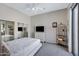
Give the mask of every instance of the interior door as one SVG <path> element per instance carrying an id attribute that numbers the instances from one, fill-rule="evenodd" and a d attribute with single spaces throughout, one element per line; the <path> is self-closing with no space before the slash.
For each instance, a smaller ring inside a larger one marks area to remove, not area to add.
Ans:
<path id="1" fill-rule="evenodd" d="M 78 55 L 78 4 L 75 4 L 72 9 L 72 52 L 74 55 Z"/>

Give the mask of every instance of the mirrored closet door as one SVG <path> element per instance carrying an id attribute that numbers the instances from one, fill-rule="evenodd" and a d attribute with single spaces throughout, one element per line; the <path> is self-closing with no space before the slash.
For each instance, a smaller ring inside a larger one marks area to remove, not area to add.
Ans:
<path id="1" fill-rule="evenodd" d="M 8 21 L 0 20 L 1 25 L 0 23 L 1 27 L 1 36 L 2 40 L 6 41 L 11 40 L 15 39 L 14 38 L 14 22 L 10 21 Z"/>

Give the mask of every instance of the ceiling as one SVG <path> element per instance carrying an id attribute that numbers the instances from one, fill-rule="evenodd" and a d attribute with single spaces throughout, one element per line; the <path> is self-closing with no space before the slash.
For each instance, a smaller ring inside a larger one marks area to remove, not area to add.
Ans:
<path id="1" fill-rule="evenodd" d="M 32 16 L 40 14 L 49 12 L 62 9 L 67 8 L 69 4 L 67 3 L 6 3 L 4 4 L 11 8 L 15 9 L 29 16 Z"/>

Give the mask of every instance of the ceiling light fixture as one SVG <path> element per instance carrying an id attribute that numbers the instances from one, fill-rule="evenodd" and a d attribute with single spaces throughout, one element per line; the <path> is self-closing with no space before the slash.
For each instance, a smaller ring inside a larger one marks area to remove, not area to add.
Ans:
<path id="1" fill-rule="evenodd" d="M 40 7 L 39 8 L 39 3 L 33 3 L 31 4 L 26 4 L 27 9 L 26 7 L 27 10 L 36 11 L 41 11 L 45 9 L 46 8 Z"/>
<path id="2" fill-rule="evenodd" d="M 37 7 L 33 7 L 32 10 L 35 11 L 41 11 L 45 9 L 43 8 Z"/>

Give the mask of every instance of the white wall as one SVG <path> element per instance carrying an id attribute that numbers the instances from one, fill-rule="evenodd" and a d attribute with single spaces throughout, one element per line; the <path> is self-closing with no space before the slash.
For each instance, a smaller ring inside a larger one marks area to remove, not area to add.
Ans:
<path id="1" fill-rule="evenodd" d="M 68 29 L 68 34 L 67 32 L 68 36 L 68 46 L 69 52 L 72 52 L 72 13 L 71 8 L 68 8 L 68 26 L 69 24 Z"/>
<path id="2" fill-rule="evenodd" d="M 18 34 L 17 27 L 17 22 L 23 23 L 28 25 L 28 32 L 29 32 L 28 36 L 30 37 L 30 17 L 14 9 L 8 7 L 3 4 L 0 4 L 0 18 L 1 20 L 14 21 L 15 23 L 15 28 L 14 35 L 15 33 L 15 37 L 16 39 L 18 35 L 16 34 Z"/>
<path id="3" fill-rule="evenodd" d="M 31 33 L 32 35 L 30 36 L 34 37 L 35 27 L 36 26 L 40 26 L 38 25 L 45 26 L 46 40 L 48 42 L 52 43 L 56 43 L 56 28 L 53 28 L 52 25 L 53 22 L 57 22 L 58 24 L 62 22 L 62 23 L 67 25 L 67 9 L 63 9 L 61 10 L 60 10 L 48 13 L 38 15 L 34 16 L 31 17 L 31 27 L 32 25 L 31 29 Z"/>

